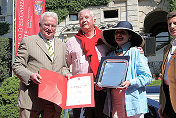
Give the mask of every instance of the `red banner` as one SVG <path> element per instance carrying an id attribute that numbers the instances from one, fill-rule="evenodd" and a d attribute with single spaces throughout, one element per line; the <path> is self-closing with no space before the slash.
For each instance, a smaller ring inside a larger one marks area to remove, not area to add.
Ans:
<path id="1" fill-rule="evenodd" d="M 41 15 L 45 10 L 45 0 L 16 0 L 16 33 L 15 50 L 15 57 L 17 54 L 17 52 L 21 39 L 28 36 L 38 34 L 39 32 L 39 24 Z"/>

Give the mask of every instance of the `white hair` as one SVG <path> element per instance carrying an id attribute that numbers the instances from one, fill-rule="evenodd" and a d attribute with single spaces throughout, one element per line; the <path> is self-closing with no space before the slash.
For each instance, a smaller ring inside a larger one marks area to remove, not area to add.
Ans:
<path id="1" fill-rule="evenodd" d="M 44 16 L 50 16 L 56 19 L 58 25 L 58 17 L 56 13 L 54 12 L 44 12 L 41 16 L 40 20 L 40 24 L 41 24 Z"/>
<path id="2" fill-rule="evenodd" d="M 81 10 L 78 14 L 78 19 L 80 17 L 81 13 L 85 11 L 89 11 L 89 12 L 93 19 L 95 19 L 95 17 L 92 11 L 88 9 L 85 9 Z"/>

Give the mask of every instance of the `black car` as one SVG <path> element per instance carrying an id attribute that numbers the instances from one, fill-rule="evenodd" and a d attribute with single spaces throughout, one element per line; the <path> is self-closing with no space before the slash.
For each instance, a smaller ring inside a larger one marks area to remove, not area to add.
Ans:
<path id="1" fill-rule="evenodd" d="M 148 102 L 149 113 L 146 113 L 144 116 L 144 118 L 159 118 L 158 111 L 159 106 L 159 102 L 150 98 L 147 98 Z M 146 90 L 147 94 L 154 94 L 158 96 L 160 92 L 160 86 L 146 86 Z"/>

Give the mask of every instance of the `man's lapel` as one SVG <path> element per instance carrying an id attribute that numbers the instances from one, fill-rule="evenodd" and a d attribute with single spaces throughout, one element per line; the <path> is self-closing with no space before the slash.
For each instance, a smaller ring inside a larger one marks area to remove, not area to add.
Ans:
<path id="1" fill-rule="evenodd" d="M 51 60 L 48 50 L 45 43 L 41 37 L 39 33 L 38 36 L 40 37 L 36 39 L 36 43 L 41 49 L 50 59 Z"/>
<path id="2" fill-rule="evenodd" d="M 167 59 L 171 46 L 171 44 L 170 44 L 165 48 L 164 53 L 163 61 L 162 68 L 162 73 L 164 76 L 164 72 L 167 64 Z"/>

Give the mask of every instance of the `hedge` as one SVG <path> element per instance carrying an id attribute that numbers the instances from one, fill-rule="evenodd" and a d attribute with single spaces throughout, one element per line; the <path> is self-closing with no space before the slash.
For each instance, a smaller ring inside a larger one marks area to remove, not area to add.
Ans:
<path id="1" fill-rule="evenodd" d="M 17 104 L 18 95 L 19 91 L 19 84 L 20 80 L 15 76 L 13 77 L 11 77 L 4 80 L 0 88 L 0 118 L 2 117 L 3 118 L 19 118 L 19 110 Z"/>

